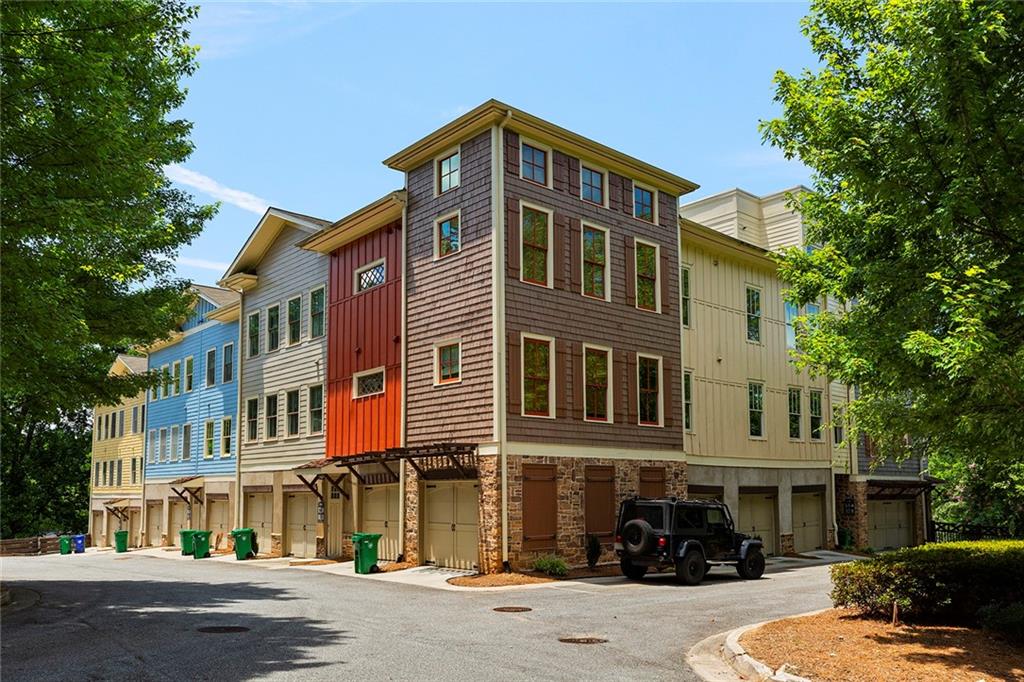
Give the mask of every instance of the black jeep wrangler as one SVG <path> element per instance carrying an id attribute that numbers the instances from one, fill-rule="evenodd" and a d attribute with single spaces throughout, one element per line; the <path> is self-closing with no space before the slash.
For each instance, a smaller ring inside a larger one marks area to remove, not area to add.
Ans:
<path id="1" fill-rule="evenodd" d="M 736 532 L 727 506 L 721 502 L 670 498 L 648 499 L 637 497 L 623 501 L 620 507 L 616 529 L 615 548 L 624 576 L 634 580 L 640 580 L 651 566 L 659 571 L 673 566 L 677 578 L 689 586 L 698 584 L 713 565 L 734 565 L 742 579 L 756 579 L 762 576 L 765 566 L 761 540 Z"/>

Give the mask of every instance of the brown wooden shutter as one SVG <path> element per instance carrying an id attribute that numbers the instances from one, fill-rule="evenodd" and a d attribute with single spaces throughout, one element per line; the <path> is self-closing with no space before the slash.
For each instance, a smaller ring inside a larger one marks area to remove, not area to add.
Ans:
<path id="1" fill-rule="evenodd" d="M 660 292 L 661 314 L 669 314 L 673 308 L 672 301 L 670 294 L 670 278 L 674 276 L 678 278 L 678 272 L 673 272 L 670 265 L 671 261 L 664 245 L 660 247 Z"/>
<path id="2" fill-rule="evenodd" d="M 555 339 L 556 356 L 555 361 L 555 375 L 554 388 L 556 395 L 556 418 L 569 418 L 571 414 L 571 396 L 567 379 L 571 368 L 571 347 L 569 341 L 562 339 Z"/>
<path id="3" fill-rule="evenodd" d="M 580 177 L 580 160 L 574 157 L 569 157 L 569 164 L 568 168 L 569 176 L 569 193 L 573 196 L 577 198 L 581 196 Z"/>
<path id="4" fill-rule="evenodd" d="M 505 133 L 505 164 L 507 173 L 518 177 L 520 172 L 520 150 L 519 137 L 516 133 L 506 130 Z"/>
<path id="5" fill-rule="evenodd" d="M 626 302 L 628 306 L 636 306 L 636 269 L 635 246 L 634 237 L 626 235 L 625 240 L 625 260 L 626 282 Z"/>
<path id="6" fill-rule="evenodd" d="M 582 344 L 578 342 L 573 342 L 571 351 L 572 355 L 572 415 L 574 419 L 582 420 L 584 417 L 585 383 L 584 368 L 584 359 L 582 349 Z"/>
<path id="7" fill-rule="evenodd" d="M 617 350 L 613 352 L 614 360 L 614 367 L 615 377 L 613 386 L 615 393 L 614 400 L 615 420 L 619 423 L 628 423 L 628 373 L 629 369 L 628 364 L 628 360 L 629 354 L 625 351 Z"/>
<path id="8" fill-rule="evenodd" d="M 674 399 L 675 395 L 672 385 L 672 365 L 671 360 L 663 357 L 662 362 L 661 392 L 663 409 L 664 410 L 663 421 L 664 427 L 672 427 L 674 424 L 675 411 L 674 413 Z"/>
<path id="9" fill-rule="evenodd" d="M 520 205 L 518 200 L 509 196 L 506 200 L 506 233 L 507 255 L 507 271 L 509 278 L 520 279 Z"/>
<path id="10" fill-rule="evenodd" d="M 567 281 L 565 276 L 566 262 L 565 244 L 568 238 L 569 220 L 567 216 L 559 212 L 555 212 L 552 232 L 553 236 L 553 247 L 552 252 L 553 264 L 552 268 L 554 280 L 553 284 L 554 288 L 562 289 L 566 288 Z"/>
<path id="11" fill-rule="evenodd" d="M 523 550 L 555 549 L 557 533 L 557 474 L 555 465 L 545 464 L 524 464 L 522 478 L 523 538 Z"/>
<path id="12" fill-rule="evenodd" d="M 585 518 L 585 532 L 596 536 L 601 540 L 607 542 L 611 540 L 614 533 L 616 515 L 615 470 L 614 466 L 606 465 L 586 465 L 584 474 L 585 480 L 584 496 Z"/>
<path id="13" fill-rule="evenodd" d="M 560 151 L 555 150 L 552 154 L 553 178 L 553 186 L 556 191 L 565 192 L 569 192 L 569 157 Z"/>
<path id="14" fill-rule="evenodd" d="M 569 231 L 570 237 L 569 242 L 570 256 L 568 260 L 570 265 L 569 289 L 574 292 L 579 293 L 582 291 L 582 246 L 581 221 L 577 218 L 569 218 Z"/>
<path id="15" fill-rule="evenodd" d="M 637 365 L 637 355 L 633 352 L 629 352 L 626 359 L 626 374 L 627 398 L 627 422 L 631 424 L 638 424 L 638 388 Z"/>
<path id="16" fill-rule="evenodd" d="M 640 467 L 639 472 L 639 480 L 638 493 L 640 497 L 651 498 L 660 498 L 665 496 L 666 492 L 666 469 L 663 467 Z"/>
<path id="17" fill-rule="evenodd" d="M 610 210 L 615 211 L 621 211 L 622 183 L 622 177 L 610 172 L 608 174 L 608 197 Z"/>
<path id="18" fill-rule="evenodd" d="M 519 332 L 510 331 L 507 333 L 506 360 L 508 368 L 508 377 L 507 396 L 508 412 L 516 414 L 521 414 L 521 369 L 520 336 Z"/>

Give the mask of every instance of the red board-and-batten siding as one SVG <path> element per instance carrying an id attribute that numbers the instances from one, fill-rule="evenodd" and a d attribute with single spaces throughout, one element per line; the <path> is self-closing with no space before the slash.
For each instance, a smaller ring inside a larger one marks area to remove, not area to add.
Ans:
<path id="1" fill-rule="evenodd" d="M 481 442 L 493 440 L 493 394 L 492 277 L 491 148 L 492 132 L 488 130 L 460 143 L 460 186 L 436 197 L 433 161 L 422 165 L 407 174 L 407 336 L 406 441 L 410 446 L 443 442 Z M 462 339 L 461 383 L 434 386 L 434 345 L 448 339 Z M 435 219 L 461 211 L 461 252 L 434 261 Z"/>
<path id="2" fill-rule="evenodd" d="M 326 451 L 328 456 L 342 456 L 400 446 L 401 372 L 402 225 L 399 219 L 332 252 L 330 260 L 328 355 L 328 417 Z M 385 393 L 353 399 L 353 374 L 383 366 L 385 371 Z M 355 292 L 355 272 L 360 268 L 382 258 L 385 262 L 385 284 L 363 292 Z"/>
<path id="3" fill-rule="evenodd" d="M 681 380 L 677 196 L 658 192 L 658 225 L 633 218 L 633 183 L 630 179 L 608 172 L 605 190 L 609 195 L 608 209 L 580 199 L 579 160 L 556 150 L 549 166 L 552 187 L 543 187 L 519 177 L 519 135 L 506 130 L 504 172 L 506 224 L 505 251 L 508 407 L 507 431 L 509 440 L 655 450 L 681 450 L 683 439 Z M 535 333 L 556 338 L 555 420 L 520 416 L 521 369 L 518 360 L 520 332 Z M 554 211 L 552 255 L 554 287 L 546 288 L 520 282 L 519 213 L 522 200 Z M 613 424 L 582 421 L 582 344 L 586 343 L 613 348 Z M 611 302 L 588 299 L 580 294 L 579 232 L 584 222 L 609 230 Z M 638 426 L 636 411 L 636 353 L 660 355 L 663 359 L 665 421 L 663 427 Z M 632 254 L 636 237 L 661 246 L 661 314 L 635 309 Z"/>

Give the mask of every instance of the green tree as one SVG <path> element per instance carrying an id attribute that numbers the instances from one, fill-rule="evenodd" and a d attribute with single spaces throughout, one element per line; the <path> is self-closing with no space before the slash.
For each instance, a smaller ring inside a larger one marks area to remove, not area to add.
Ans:
<path id="1" fill-rule="evenodd" d="M 216 208 L 196 205 L 189 195 L 173 188 L 162 170 L 166 164 L 184 161 L 192 151 L 189 122 L 172 117 L 187 95 L 179 81 L 194 72 L 196 48 L 189 46 L 186 26 L 197 10 L 176 0 L 130 0 L 122 2 L 9 2 L 0 7 L 0 133 L 3 143 L 0 165 L 2 217 L 0 295 L 4 312 L 0 352 L 3 435 L 4 531 L 10 533 L 32 532 L 33 519 L 47 518 L 39 509 L 14 508 L 7 502 L 31 480 L 46 480 L 39 472 L 43 434 L 58 425 L 76 422 L 78 410 L 96 403 L 112 403 L 137 392 L 151 380 L 147 377 L 110 378 L 107 373 L 117 353 L 166 335 L 187 308 L 186 283 L 173 278 L 173 261 L 180 247 L 194 239 Z M 47 505 L 45 494 L 34 504 Z"/>
<path id="2" fill-rule="evenodd" d="M 813 191 L 794 198 L 806 221 L 809 242 L 823 245 L 810 253 L 791 249 L 780 258 L 780 271 L 797 303 L 828 295 L 854 304 L 808 321 L 797 352 L 798 364 L 860 388 L 860 397 L 850 408 L 856 424 L 875 439 L 882 455 L 922 454 L 966 463 L 1021 462 L 1024 439 L 1024 3 L 1008 1 L 957 1 L 816 0 L 802 25 L 821 66 L 797 75 L 778 73 L 775 80 L 783 116 L 761 124 L 764 138 L 791 158 L 798 157 L 813 171 Z"/>

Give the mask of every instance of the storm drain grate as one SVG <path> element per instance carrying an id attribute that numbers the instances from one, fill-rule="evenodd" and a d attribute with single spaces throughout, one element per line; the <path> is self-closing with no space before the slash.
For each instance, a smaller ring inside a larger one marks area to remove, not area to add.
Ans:
<path id="1" fill-rule="evenodd" d="M 501 607 L 497 607 L 493 609 L 495 612 L 508 613 L 513 613 L 528 612 L 533 610 L 529 607 L 519 606 L 503 606 Z"/>
<path id="2" fill-rule="evenodd" d="M 198 632 L 210 634 L 221 634 L 246 632 L 250 631 L 250 628 L 242 626 L 205 626 L 197 628 Z"/>
<path id="3" fill-rule="evenodd" d="M 609 640 L 603 638 L 595 637 L 564 637 L 557 640 L 562 643 L 579 644 L 598 644 L 605 643 Z"/>

